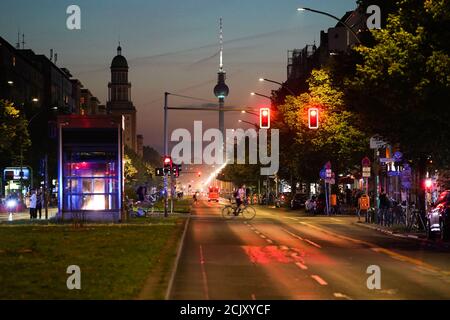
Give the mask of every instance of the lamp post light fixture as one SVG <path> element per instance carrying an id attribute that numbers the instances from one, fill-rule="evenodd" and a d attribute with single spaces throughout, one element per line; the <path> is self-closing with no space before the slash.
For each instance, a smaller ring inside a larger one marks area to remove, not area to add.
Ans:
<path id="1" fill-rule="evenodd" d="M 265 78 L 259 78 L 259 81 L 262 82 L 269 82 L 280 85 L 282 87 L 286 89 L 291 95 L 295 96 L 295 93 L 288 87 L 283 83 L 278 81 L 273 80 Z"/>
<path id="2" fill-rule="evenodd" d="M 32 98 L 32 102 L 36 102 L 35 103 L 39 101 L 39 99 L 37 98 Z"/>
<path id="3" fill-rule="evenodd" d="M 270 96 L 254 92 L 249 93 L 253 96 L 258 96 L 266 98 L 270 100 L 272 100 L 272 98 Z"/>
<path id="4" fill-rule="evenodd" d="M 14 82 L 10 80 L 6 82 L 10 85 L 13 85 L 14 83 Z"/>
<path id="5" fill-rule="evenodd" d="M 351 32 L 359 44 L 361 44 L 361 42 L 358 36 L 355 32 L 347 23 L 335 16 L 329 13 L 313 9 L 304 7 L 297 8 L 297 10 L 298 12 L 308 11 L 324 15 L 336 20 L 340 23 Z"/>

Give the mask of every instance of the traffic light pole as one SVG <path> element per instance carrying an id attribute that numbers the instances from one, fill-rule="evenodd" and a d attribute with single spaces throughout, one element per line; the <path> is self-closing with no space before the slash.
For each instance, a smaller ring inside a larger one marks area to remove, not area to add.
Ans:
<path id="1" fill-rule="evenodd" d="M 169 93 L 165 91 L 164 98 L 164 157 L 168 156 L 168 97 Z M 167 173 L 164 170 L 164 217 L 168 217 L 168 189 L 167 191 L 168 180 Z"/>

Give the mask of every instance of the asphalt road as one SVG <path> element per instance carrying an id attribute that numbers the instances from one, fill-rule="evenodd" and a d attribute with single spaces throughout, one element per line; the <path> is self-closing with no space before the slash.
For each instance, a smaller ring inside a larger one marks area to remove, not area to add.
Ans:
<path id="1" fill-rule="evenodd" d="M 222 205 L 201 201 L 194 206 L 170 296 L 171 299 L 243 299 L 247 300 L 276 299 L 450 299 L 450 245 L 422 240 L 399 238 L 366 228 L 358 224 L 356 217 L 313 217 L 301 215 L 299 211 L 288 211 L 281 209 L 257 208 L 257 218 L 247 222 L 240 217 L 229 221 L 223 220 L 220 213 Z M 380 271 L 380 289 L 368 289 L 367 281 L 371 274 L 367 273 L 368 266 L 378 266 Z"/>

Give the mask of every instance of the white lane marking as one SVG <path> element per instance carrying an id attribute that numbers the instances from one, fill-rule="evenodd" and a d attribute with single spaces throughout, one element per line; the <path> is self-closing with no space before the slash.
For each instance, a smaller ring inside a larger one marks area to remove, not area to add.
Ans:
<path id="1" fill-rule="evenodd" d="M 303 240 L 314 246 L 318 248 L 320 248 L 322 247 L 318 244 L 310 240 L 306 239 Z"/>
<path id="2" fill-rule="evenodd" d="M 264 239 L 266 239 L 266 236 L 262 234 L 260 234 L 260 237 Z"/>
<path id="3" fill-rule="evenodd" d="M 330 220 L 337 221 L 338 222 L 342 222 L 342 220 L 335 218 L 330 218 Z"/>
<path id="4" fill-rule="evenodd" d="M 344 294 L 340 293 L 335 293 L 333 294 L 336 298 L 340 298 L 348 300 L 352 300 L 353 299 L 348 296 Z"/>
<path id="5" fill-rule="evenodd" d="M 283 228 L 282 229 L 282 230 L 294 237 L 300 240 L 303 240 L 303 238 L 291 232 L 290 231 Z"/>
<path id="6" fill-rule="evenodd" d="M 287 246 L 283 245 L 281 245 L 280 248 L 282 250 L 289 250 L 289 248 Z"/>
<path id="7" fill-rule="evenodd" d="M 285 217 L 288 219 L 297 221 L 299 219 L 297 218 L 289 217 Z"/>
<path id="8" fill-rule="evenodd" d="M 272 244 L 274 242 L 270 239 L 266 239 L 267 242 Z"/>
<path id="9" fill-rule="evenodd" d="M 254 231 L 254 232 L 259 235 L 261 233 L 257 230 Z"/>
<path id="10" fill-rule="evenodd" d="M 200 250 L 200 264 L 202 276 L 203 283 L 203 287 L 206 300 L 209 300 L 209 294 L 207 277 L 204 264 L 205 264 L 205 262 L 202 245 L 201 244 L 199 248 Z"/>
<path id="11" fill-rule="evenodd" d="M 317 275 L 311 275 L 311 279 L 312 278 L 317 281 L 320 285 L 324 286 L 328 284 L 328 283 L 319 276 Z"/>
<path id="12" fill-rule="evenodd" d="M 303 270 L 307 270 L 309 268 L 307 266 L 299 262 L 294 263 L 300 268 Z"/>

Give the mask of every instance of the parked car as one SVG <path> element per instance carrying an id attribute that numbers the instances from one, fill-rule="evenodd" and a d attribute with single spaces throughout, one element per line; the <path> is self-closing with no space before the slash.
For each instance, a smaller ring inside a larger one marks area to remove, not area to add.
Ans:
<path id="1" fill-rule="evenodd" d="M 284 193 L 280 193 L 276 199 L 275 200 L 275 206 L 279 208 L 285 206 L 288 201 L 288 199 L 289 195 Z"/>
<path id="2" fill-rule="evenodd" d="M 427 214 L 426 225 L 428 238 L 433 238 L 438 234 L 442 240 L 447 241 L 450 236 L 450 190 L 446 190 L 441 193 L 429 212 Z"/>
<path id="3" fill-rule="evenodd" d="M 295 194 L 290 203 L 290 208 L 294 210 L 297 209 L 305 207 L 305 203 L 308 198 L 306 194 L 300 193 L 296 193 L 298 194 Z"/>

